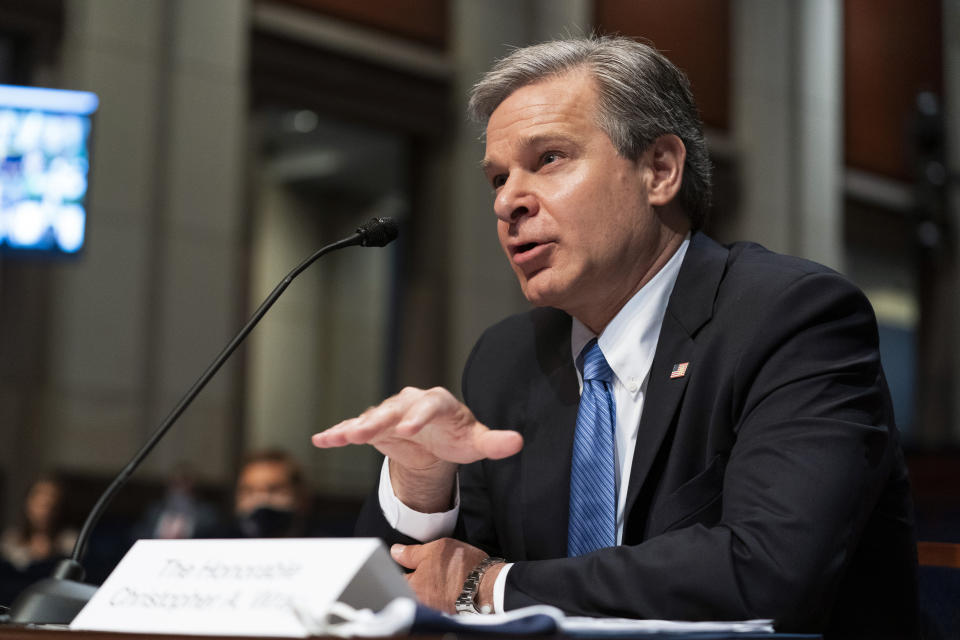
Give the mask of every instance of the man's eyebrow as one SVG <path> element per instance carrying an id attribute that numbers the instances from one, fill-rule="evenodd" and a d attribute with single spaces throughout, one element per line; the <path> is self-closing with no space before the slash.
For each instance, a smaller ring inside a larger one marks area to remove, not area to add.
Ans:
<path id="1" fill-rule="evenodd" d="M 519 140 L 519 146 L 525 148 L 543 146 L 547 146 L 551 144 L 569 143 L 572 140 L 569 136 L 558 133 L 544 133 L 527 136 L 521 136 Z"/>

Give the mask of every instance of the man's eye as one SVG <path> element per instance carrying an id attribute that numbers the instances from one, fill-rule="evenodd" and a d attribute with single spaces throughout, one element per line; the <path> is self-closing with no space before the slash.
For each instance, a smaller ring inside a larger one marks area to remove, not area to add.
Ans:
<path id="1" fill-rule="evenodd" d="M 541 157 L 541 164 L 548 164 L 556 161 L 561 158 L 559 152 L 546 152 Z"/>
<path id="2" fill-rule="evenodd" d="M 506 176 L 502 175 L 496 175 L 491 181 L 493 188 L 497 189 L 501 187 L 505 184 L 506 180 Z"/>

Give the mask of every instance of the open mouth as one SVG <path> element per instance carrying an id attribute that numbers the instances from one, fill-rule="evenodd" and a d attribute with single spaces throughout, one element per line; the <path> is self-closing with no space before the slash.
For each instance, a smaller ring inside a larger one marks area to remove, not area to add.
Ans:
<path id="1" fill-rule="evenodd" d="M 539 243 L 533 242 L 529 242 L 531 243 L 526 243 L 518 246 L 514 251 L 515 255 L 523 254 L 537 247 Z"/>
<path id="2" fill-rule="evenodd" d="M 547 260 L 550 254 L 553 243 L 548 241 L 546 242 L 531 242 L 515 245 L 511 250 L 511 260 L 518 266 L 526 270 L 538 266 L 544 266 L 544 260 Z"/>

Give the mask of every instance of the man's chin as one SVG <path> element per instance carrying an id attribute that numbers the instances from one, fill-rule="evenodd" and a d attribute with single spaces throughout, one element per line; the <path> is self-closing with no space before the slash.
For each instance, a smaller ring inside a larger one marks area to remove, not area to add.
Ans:
<path id="1" fill-rule="evenodd" d="M 569 287 L 564 285 L 564 281 L 556 268 L 548 266 L 537 270 L 529 274 L 524 274 L 518 270 L 515 270 L 523 294 L 530 304 L 537 307 L 554 307 L 561 308 L 569 293 Z"/>
<path id="2" fill-rule="evenodd" d="M 536 307 L 556 307 L 561 308 L 562 300 L 562 296 L 557 292 L 541 287 L 532 286 L 528 281 L 527 286 L 522 286 L 523 294 L 530 304 Z"/>

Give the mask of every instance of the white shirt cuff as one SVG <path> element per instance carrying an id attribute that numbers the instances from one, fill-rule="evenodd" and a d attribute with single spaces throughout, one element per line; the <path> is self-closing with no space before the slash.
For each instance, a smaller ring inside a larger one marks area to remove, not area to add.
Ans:
<path id="1" fill-rule="evenodd" d="M 450 536 L 455 528 L 459 512 L 459 480 L 457 476 L 455 487 L 453 507 L 448 511 L 428 514 L 415 511 L 400 501 L 395 494 L 390 477 L 389 468 L 389 459 L 385 457 L 381 471 L 378 496 L 383 514 L 389 525 L 400 533 L 422 542 L 426 542 Z"/>
<path id="2" fill-rule="evenodd" d="M 506 563 L 500 571 L 495 581 L 494 586 L 493 598 L 494 602 L 494 613 L 505 613 L 504 604 L 506 577 L 508 572 L 513 565 L 513 563 Z"/>

